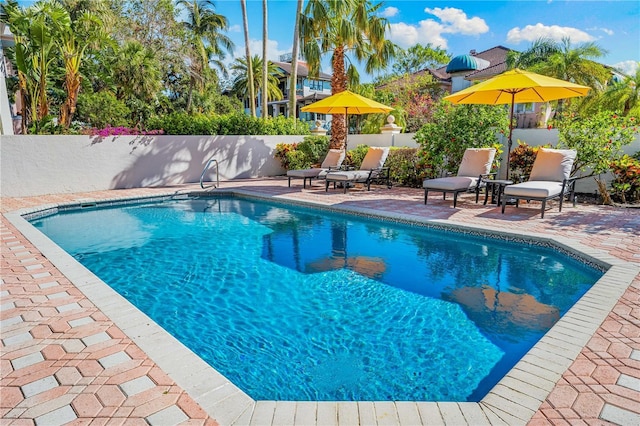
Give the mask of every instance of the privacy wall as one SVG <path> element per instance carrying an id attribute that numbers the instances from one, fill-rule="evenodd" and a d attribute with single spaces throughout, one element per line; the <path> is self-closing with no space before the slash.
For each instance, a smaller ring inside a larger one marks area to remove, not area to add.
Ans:
<path id="1" fill-rule="evenodd" d="M 120 136 L 116 137 L 0 135 L 0 196 L 15 197 L 62 193 L 83 192 L 99 190 L 172 185 L 198 182 L 205 164 L 212 158 L 218 159 L 220 179 L 224 180 L 281 175 L 285 173 L 274 156 L 275 146 L 279 143 L 291 143 L 303 141 L 303 136 Z M 417 147 L 412 134 L 378 134 L 374 135 L 349 135 L 348 143 L 349 150 L 360 144 L 374 146 L 402 146 Z M 531 145 L 557 144 L 557 131 L 542 129 L 516 129 L 514 133 L 514 146 L 518 138 Z M 593 192 L 597 188 L 592 179 L 583 179 L 577 185 L 578 192 Z M 635 142 L 624 151 L 630 154 L 640 151 L 640 141 L 638 135 Z M 216 177 L 214 171 L 206 177 L 211 181 Z"/>

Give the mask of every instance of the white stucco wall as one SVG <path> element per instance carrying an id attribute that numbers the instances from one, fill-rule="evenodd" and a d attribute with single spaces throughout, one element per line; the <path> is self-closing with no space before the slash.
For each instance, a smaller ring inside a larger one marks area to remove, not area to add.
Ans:
<path id="1" fill-rule="evenodd" d="M 275 144 L 301 142 L 304 136 L 124 136 L 118 137 L 2 135 L 0 139 L 0 195 L 10 197 L 93 191 L 98 190 L 169 185 L 198 182 L 204 166 L 212 157 L 219 161 L 220 180 L 281 175 L 284 171 L 274 156 Z M 371 146 L 402 146 L 415 147 L 414 134 L 349 135 L 347 148 L 351 149 L 362 143 Z M 515 147 L 517 138 L 531 145 L 557 144 L 557 131 L 542 129 L 515 129 L 513 138 Z M 578 192 L 593 193 L 597 188 L 592 178 L 579 180 L 576 188 Z M 628 155 L 640 151 L 640 134 L 635 141 L 624 150 Z M 213 169 L 209 174 L 208 180 L 216 179 Z"/>
<path id="2" fill-rule="evenodd" d="M 371 146 L 399 146 L 416 147 L 418 146 L 413 138 L 415 134 L 409 133 L 393 135 L 393 145 L 392 142 L 392 135 L 385 135 L 381 134 L 373 135 L 348 135 L 348 149 L 352 149 L 361 144 L 365 144 Z M 546 129 L 532 128 L 534 129 L 514 129 L 512 137 L 513 143 L 513 148 L 517 147 L 519 140 L 525 142 L 529 145 L 534 146 L 538 146 L 548 144 L 555 146 L 558 142 L 558 129 L 552 129 L 550 130 Z M 576 191 L 582 193 L 594 193 L 597 189 L 597 185 L 593 178 L 585 178 L 576 182 Z M 637 134 L 634 142 L 623 149 L 625 153 L 630 155 L 640 151 L 640 134 Z M 500 139 L 505 148 L 502 157 L 500 175 L 504 177 L 506 174 L 506 154 L 507 137 L 501 134 Z M 605 176 L 607 180 L 611 180 L 613 176 L 609 174 Z"/>
<path id="3" fill-rule="evenodd" d="M 0 138 L 0 160 L 1 172 L 0 195 L 5 196 L 25 196 L 137 187 L 158 186 L 198 182 L 204 166 L 212 157 L 219 161 L 220 180 L 228 179 L 278 175 L 285 172 L 274 157 L 274 150 L 277 143 L 302 142 L 303 136 L 129 136 L 103 138 L 84 136 L 57 136 L 5 135 Z M 215 171 L 211 172 L 210 179 L 215 179 Z"/>

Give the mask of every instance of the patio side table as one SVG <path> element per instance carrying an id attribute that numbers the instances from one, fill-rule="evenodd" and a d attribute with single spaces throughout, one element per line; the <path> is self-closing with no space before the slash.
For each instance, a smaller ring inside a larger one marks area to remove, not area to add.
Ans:
<path id="1" fill-rule="evenodd" d="M 504 180 L 482 179 L 486 186 L 485 193 L 484 205 L 487 204 L 489 192 L 491 192 L 491 204 L 495 204 L 500 205 L 501 201 L 501 197 L 504 191 L 504 188 L 509 185 L 512 185 L 514 182 L 510 180 Z"/>

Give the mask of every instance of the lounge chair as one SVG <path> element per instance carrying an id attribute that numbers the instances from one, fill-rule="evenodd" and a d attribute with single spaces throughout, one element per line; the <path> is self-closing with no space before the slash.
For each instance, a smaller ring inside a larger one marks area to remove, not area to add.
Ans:
<path id="1" fill-rule="evenodd" d="M 538 152 L 528 181 L 512 185 L 506 186 L 502 200 L 502 211 L 503 215 L 508 200 L 515 200 L 518 208 L 520 199 L 541 201 L 541 217 L 543 219 L 547 201 L 559 197 L 559 211 L 561 212 L 564 198 L 567 194 L 570 200 L 575 204 L 575 181 L 579 178 L 570 178 L 571 171 L 577 154 L 576 150 L 565 150 L 541 148 Z"/>
<path id="2" fill-rule="evenodd" d="M 483 179 L 487 179 L 496 174 L 490 172 L 496 152 L 494 148 L 469 148 L 465 150 L 458 172 L 456 177 L 447 177 L 424 180 L 423 187 L 425 191 L 424 200 L 426 206 L 429 192 L 442 192 L 445 200 L 447 193 L 453 193 L 453 207 L 456 208 L 458 194 L 462 192 L 475 191 L 477 204 L 480 190 L 484 186 Z"/>
<path id="3" fill-rule="evenodd" d="M 291 170 L 287 171 L 288 181 L 288 186 L 290 187 L 292 178 L 303 178 L 303 187 L 306 188 L 306 183 L 308 178 L 310 186 L 313 178 L 319 179 L 325 177 L 328 171 L 334 169 L 338 169 L 344 160 L 345 156 L 345 150 L 330 149 L 319 168 L 318 167 L 305 169 Z"/>
<path id="4" fill-rule="evenodd" d="M 325 191 L 328 191 L 329 184 L 333 181 L 335 189 L 336 183 L 342 183 L 344 190 L 345 194 L 349 186 L 355 183 L 365 183 L 369 192 L 372 181 L 377 180 L 384 180 L 389 189 L 391 186 L 389 168 L 385 168 L 384 164 L 389 153 L 389 147 L 369 147 L 369 148 L 363 160 L 359 170 L 333 171 L 329 171 L 325 178 Z"/>

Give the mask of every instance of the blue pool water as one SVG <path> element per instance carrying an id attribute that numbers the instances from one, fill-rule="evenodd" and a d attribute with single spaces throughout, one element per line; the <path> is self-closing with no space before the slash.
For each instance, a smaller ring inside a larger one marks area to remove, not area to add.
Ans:
<path id="1" fill-rule="evenodd" d="M 575 260 L 546 248 L 312 210 L 233 198 L 200 199 L 63 213 L 34 221 L 35 226 L 244 391 L 256 400 L 368 400 L 479 401 L 602 274 Z"/>

